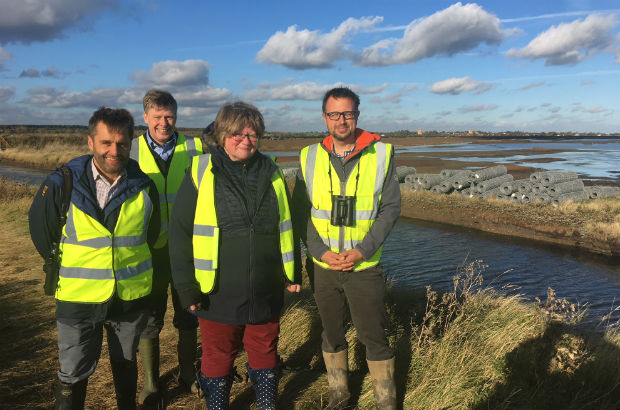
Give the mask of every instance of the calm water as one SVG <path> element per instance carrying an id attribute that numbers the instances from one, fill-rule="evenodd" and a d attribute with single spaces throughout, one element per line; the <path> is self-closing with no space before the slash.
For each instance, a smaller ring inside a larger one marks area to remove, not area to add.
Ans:
<path id="1" fill-rule="evenodd" d="M 48 170 L 41 170 L 30 168 L 26 168 L 8 165 L 4 164 L 0 164 L 0 177 L 5 177 L 9 180 L 24 183 L 28 182 L 33 185 L 39 186 L 43 181 L 47 175 L 48 175 L 52 172 Z"/>
<path id="2" fill-rule="evenodd" d="M 508 294 L 523 294 L 525 299 L 533 301 L 536 296 L 545 301 L 548 287 L 554 288 L 557 296 L 590 308 L 588 322 L 595 323 L 604 315 L 620 304 L 620 267 L 617 260 L 569 249 L 516 238 L 484 233 L 464 228 L 456 228 L 446 225 L 401 218 L 385 243 L 382 263 L 388 279 L 401 289 L 422 290 L 429 284 L 436 290 L 448 290 L 452 288 L 452 277 L 456 274 L 458 267 L 475 260 L 483 260 L 488 267 L 483 273 L 484 285 L 489 285 Z M 620 312 L 616 312 L 615 319 L 620 319 Z"/>
<path id="3" fill-rule="evenodd" d="M 501 143 L 479 144 L 466 143 L 460 144 L 433 145 L 397 148 L 397 153 L 429 153 L 436 157 L 443 158 L 440 153 L 449 153 L 448 159 L 466 162 L 490 161 L 490 157 L 461 156 L 455 156 L 455 153 L 466 152 L 492 152 L 496 154 L 492 159 L 493 162 L 533 167 L 552 171 L 577 172 L 583 180 L 606 178 L 616 178 L 620 173 L 620 140 L 600 140 L 574 140 L 570 143 L 555 141 L 521 141 L 517 143 Z M 533 154 L 523 155 L 506 155 L 502 152 L 514 150 L 531 150 Z M 536 153 L 535 149 L 547 149 L 562 151 L 555 153 Z M 544 161 L 536 162 L 543 159 Z"/>

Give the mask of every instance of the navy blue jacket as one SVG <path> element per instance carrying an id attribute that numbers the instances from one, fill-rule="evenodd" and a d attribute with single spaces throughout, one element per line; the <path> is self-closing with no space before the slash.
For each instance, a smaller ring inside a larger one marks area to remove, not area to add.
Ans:
<path id="1" fill-rule="evenodd" d="M 148 176 L 141 171 L 137 162 L 130 159 L 127 165 L 127 178 L 121 182 L 118 189 L 103 210 L 99 208 L 96 196 L 96 189 L 91 167 L 92 155 L 85 155 L 73 159 L 65 165 L 71 169 L 73 180 L 71 199 L 72 203 L 84 212 L 104 225 L 110 232 L 114 232 L 122 204 L 128 199 L 149 186 L 149 196 L 153 204 L 153 213 L 148 227 L 147 242 L 151 248 L 157 239 L 160 227 L 159 196 L 155 185 Z M 53 243 L 58 239 L 59 215 L 62 203 L 63 179 L 61 171 L 57 170 L 45 179 L 35 197 L 29 212 L 29 224 L 32 241 L 43 258 L 47 256 Z M 123 301 L 114 296 L 104 303 L 81 303 L 57 301 L 56 318 L 65 321 L 91 319 L 95 321 L 101 321 L 116 313 L 126 312 L 144 308 L 147 297 L 131 301 Z"/>

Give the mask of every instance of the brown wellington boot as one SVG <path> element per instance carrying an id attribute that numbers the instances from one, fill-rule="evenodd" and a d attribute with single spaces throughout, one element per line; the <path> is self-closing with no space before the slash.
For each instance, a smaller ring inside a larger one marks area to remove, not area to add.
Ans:
<path id="1" fill-rule="evenodd" d="M 381 361 L 373 361 L 367 360 L 368 367 L 372 378 L 376 405 L 376 409 L 387 410 L 396 410 L 397 406 L 395 382 L 394 378 L 395 358 Z"/>
<path id="2" fill-rule="evenodd" d="M 326 368 L 329 387 L 329 402 L 326 408 L 331 410 L 344 409 L 348 407 L 350 397 L 350 393 L 348 387 L 348 354 L 346 349 L 335 353 L 330 353 L 323 351 L 323 356 Z"/>

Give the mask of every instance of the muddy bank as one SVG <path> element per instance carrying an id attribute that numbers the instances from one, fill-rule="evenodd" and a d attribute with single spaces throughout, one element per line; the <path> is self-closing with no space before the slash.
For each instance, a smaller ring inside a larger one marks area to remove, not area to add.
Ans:
<path id="1" fill-rule="evenodd" d="M 495 200 L 494 201 L 463 198 L 459 196 L 443 195 L 428 193 L 421 194 L 407 190 L 402 192 L 403 196 L 401 215 L 411 218 L 476 229 L 482 231 L 556 244 L 585 250 L 591 252 L 611 256 L 615 258 L 620 257 L 620 231 L 610 238 L 600 237 L 592 233 L 587 226 L 591 223 L 585 219 L 579 220 L 570 216 L 565 216 L 539 205 L 514 205 Z"/>

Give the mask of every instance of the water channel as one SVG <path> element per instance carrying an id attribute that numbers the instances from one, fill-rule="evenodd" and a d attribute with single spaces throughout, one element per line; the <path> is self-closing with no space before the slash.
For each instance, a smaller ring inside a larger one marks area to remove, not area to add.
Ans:
<path id="1" fill-rule="evenodd" d="M 430 285 L 436 290 L 449 290 L 452 285 L 452 278 L 457 272 L 458 267 L 475 260 L 483 260 L 488 267 L 483 273 L 484 284 L 509 294 L 521 294 L 525 300 L 532 301 L 537 297 L 545 300 L 548 287 L 554 288 L 558 297 L 588 307 L 587 322 L 595 324 L 620 304 L 620 267 L 617 260 L 560 247 L 463 228 L 409 219 L 401 217 L 385 244 L 382 262 L 388 280 L 400 291 L 411 291 L 411 295 L 424 294 L 425 286 Z M 617 175 L 620 155 L 620 144 L 595 141 L 588 141 L 584 143 L 562 144 L 562 148 L 571 148 L 570 152 L 560 153 L 562 159 L 553 164 L 548 163 L 542 164 L 546 169 L 570 170 L 578 166 L 580 175 L 596 179 Z M 430 152 L 435 153 L 474 150 L 479 151 L 517 149 L 516 144 L 467 144 L 455 146 L 408 147 L 416 152 Z M 49 172 L 0 164 L 0 175 L 12 180 L 25 181 L 38 185 Z M 499 163 L 511 161 L 518 162 L 519 158 L 506 157 L 494 160 Z M 620 320 L 620 311 L 616 310 L 612 316 L 614 321 Z M 557 148 L 554 141 L 544 148 Z"/>

